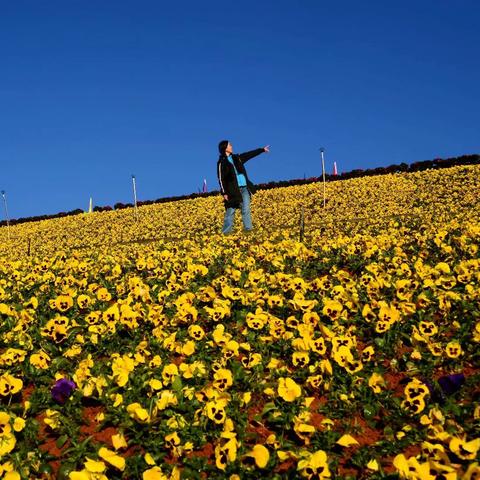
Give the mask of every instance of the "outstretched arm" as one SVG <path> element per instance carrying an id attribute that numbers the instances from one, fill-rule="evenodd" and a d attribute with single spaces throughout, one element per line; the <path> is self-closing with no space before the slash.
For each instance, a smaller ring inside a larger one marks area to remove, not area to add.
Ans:
<path id="1" fill-rule="evenodd" d="M 239 155 L 240 160 L 244 163 L 245 163 L 249 160 L 265 152 L 269 152 L 269 145 L 267 145 L 267 146 L 250 151 L 240 154 Z"/>

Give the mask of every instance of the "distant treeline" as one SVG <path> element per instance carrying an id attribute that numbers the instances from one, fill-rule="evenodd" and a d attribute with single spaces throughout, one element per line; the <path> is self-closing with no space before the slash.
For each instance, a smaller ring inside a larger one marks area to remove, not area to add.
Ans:
<path id="1" fill-rule="evenodd" d="M 480 155 L 475 154 L 471 155 L 466 155 L 444 159 L 437 158 L 433 160 L 420 161 L 409 164 L 405 163 L 391 165 L 387 167 L 380 167 L 372 169 L 356 169 L 336 175 L 326 174 L 325 181 L 332 181 L 402 172 L 415 172 L 430 169 L 446 168 L 454 166 L 465 165 L 470 165 L 480 163 Z M 319 176 L 306 178 L 265 183 L 256 185 L 257 190 L 266 190 L 274 188 L 308 184 L 316 182 L 323 181 L 323 177 Z M 201 198 L 218 195 L 220 191 L 216 190 L 205 193 L 194 193 L 187 195 L 160 198 L 155 200 L 138 201 L 137 206 L 156 204 L 197 198 Z M 81 208 L 67 212 L 62 212 L 51 215 L 45 215 L 13 219 L 9 221 L 10 225 L 76 215 L 86 213 Z M 96 212 L 116 210 L 133 207 L 133 203 L 122 203 L 118 202 L 113 206 L 95 206 L 92 210 Z M 6 226 L 8 221 L 4 220 L 0 222 L 0 226 Z"/>

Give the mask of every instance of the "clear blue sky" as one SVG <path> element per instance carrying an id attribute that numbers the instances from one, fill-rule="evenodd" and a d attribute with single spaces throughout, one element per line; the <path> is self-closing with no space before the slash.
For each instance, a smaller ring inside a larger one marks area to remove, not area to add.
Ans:
<path id="1" fill-rule="evenodd" d="M 328 1 L 316 0 L 173 1 L 119 0 L 16 0 L 2 2 L 0 14 L 0 188 L 7 191 L 10 218 L 87 208 L 90 195 L 97 206 L 132 201 L 131 174 L 136 174 L 139 200 L 196 192 L 206 177 L 210 189 L 218 189 L 215 170 L 218 140 L 230 138 L 236 152 L 271 144 L 271 153 L 252 160 L 247 171 L 256 183 L 321 174 L 318 147 L 325 146 L 328 172 L 335 160 L 340 171 L 480 152 L 480 2 L 476 0 Z"/>

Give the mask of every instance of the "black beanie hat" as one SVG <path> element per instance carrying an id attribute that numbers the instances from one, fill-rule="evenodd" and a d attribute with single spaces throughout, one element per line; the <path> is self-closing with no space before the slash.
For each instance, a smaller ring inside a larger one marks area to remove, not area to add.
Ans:
<path id="1" fill-rule="evenodd" d="M 225 151 L 229 143 L 229 141 L 227 140 L 222 140 L 219 144 L 218 146 L 219 152 L 221 155 L 225 155 Z"/>

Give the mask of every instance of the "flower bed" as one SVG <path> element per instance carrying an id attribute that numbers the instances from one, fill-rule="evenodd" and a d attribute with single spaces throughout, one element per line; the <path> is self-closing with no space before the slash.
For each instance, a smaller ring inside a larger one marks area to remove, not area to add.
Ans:
<path id="1" fill-rule="evenodd" d="M 473 202 L 453 195 L 473 179 L 456 169 L 443 188 L 429 189 L 429 177 L 386 177 L 382 186 L 373 178 L 352 181 L 357 197 L 374 211 L 397 212 L 418 201 L 415 223 L 393 219 L 365 220 L 334 233 L 334 224 L 317 225 L 305 243 L 298 242 L 293 227 L 270 233 L 267 227 L 248 237 L 197 232 L 195 239 L 75 249 L 82 221 L 57 252 L 45 236 L 45 248 L 30 256 L 4 248 L 0 273 L 0 478 L 138 479 L 191 478 L 385 478 L 396 473 L 402 478 L 475 478 L 479 473 L 479 422 L 480 263 L 479 259 L 480 225 Z M 283 215 L 314 192 L 312 185 L 268 192 L 255 200 L 259 205 L 282 196 Z M 445 224 L 449 201 L 437 218 L 430 214 L 440 193 L 447 192 L 459 208 Z M 183 221 L 193 225 L 203 218 L 208 200 L 203 198 Z M 18 244 L 31 234 L 31 225 L 15 226 Z M 51 239 L 71 220 L 66 218 L 50 224 Z M 339 209 L 348 204 L 352 217 L 360 206 L 337 197 Z M 160 212 L 150 226 L 161 229 L 167 216 Z M 111 212 L 100 220 L 122 222 L 121 212 Z M 392 203 L 388 199 L 392 184 L 403 186 Z M 470 211 L 469 220 L 460 220 L 457 214 Z M 129 228 L 120 226 L 111 236 Z M 432 182 L 441 180 L 432 173 Z"/>

